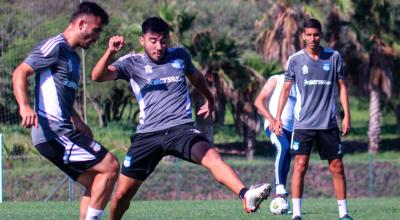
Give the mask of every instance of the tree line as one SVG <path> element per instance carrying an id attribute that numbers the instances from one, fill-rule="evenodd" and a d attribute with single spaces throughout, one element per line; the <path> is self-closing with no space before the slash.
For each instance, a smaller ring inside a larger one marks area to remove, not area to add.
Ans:
<path id="1" fill-rule="evenodd" d="M 400 5 L 399 1 L 379 0 L 310 0 L 248 1 L 241 0 L 229 1 L 134 1 L 109 1 L 97 1 L 104 6 L 111 15 L 111 22 L 105 29 L 99 42 L 84 54 L 88 77 L 92 68 L 107 45 L 108 37 L 119 33 L 128 39 L 128 44 L 120 55 L 133 51 L 142 52 L 138 43 L 141 22 L 148 17 L 158 15 L 168 22 L 172 29 L 171 40 L 173 46 L 184 47 L 189 51 L 196 65 L 205 75 L 216 101 L 216 106 L 213 119 L 196 118 L 197 123 L 212 141 L 214 125 L 223 125 L 227 110 L 232 114 L 237 132 L 242 136 L 247 158 L 251 159 L 254 154 L 256 132 L 260 130 L 261 122 L 253 103 L 256 95 L 268 76 L 284 71 L 284 66 L 289 56 L 304 46 L 301 40 L 301 28 L 303 20 L 310 17 L 318 18 L 323 23 L 324 44 L 337 50 L 342 54 L 351 96 L 368 98 L 369 102 L 370 116 L 368 133 L 370 153 L 376 153 L 379 149 L 382 115 L 385 109 L 396 112 L 397 124 L 400 129 L 400 89 L 392 85 L 399 81 L 400 31 Z M 2 1 L 0 21 L 0 67 L 0 123 L 16 123 L 10 119 L 18 117 L 18 109 L 12 94 L 10 74 L 31 48 L 41 40 L 62 31 L 68 20 L 69 13 L 74 5 L 69 1 L 58 1 L 40 0 L 29 2 L 25 0 L 11 1 Z M 85 94 L 80 90 L 75 108 L 83 113 L 82 101 L 84 94 L 97 115 L 97 124 L 101 127 L 106 126 L 108 122 L 126 120 L 131 123 L 135 123 L 137 112 L 137 105 L 125 83 L 117 81 L 103 84 L 88 82 L 88 89 Z M 192 90 L 191 94 L 195 109 L 200 107 L 204 99 Z M 33 86 L 29 86 L 31 94 Z"/>

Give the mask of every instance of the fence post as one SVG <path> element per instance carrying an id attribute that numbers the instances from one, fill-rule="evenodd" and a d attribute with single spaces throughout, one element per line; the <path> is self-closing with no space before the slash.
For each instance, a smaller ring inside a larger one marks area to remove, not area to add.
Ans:
<path id="1" fill-rule="evenodd" d="M 2 170 L 3 172 L 2 162 L 3 158 L 2 153 L 3 143 L 2 139 L 2 135 L 0 132 L 0 203 L 4 202 L 3 201 L 3 181 L 2 176 L 3 178 L 3 174 Z"/>
<path id="2" fill-rule="evenodd" d="M 374 172 L 373 164 L 374 154 L 370 153 L 369 152 L 368 163 L 368 196 L 371 197 L 373 196 L 373 191 L 374 191 L 373 187 L 374 181 L 374 175 L 373 170 Z"/>

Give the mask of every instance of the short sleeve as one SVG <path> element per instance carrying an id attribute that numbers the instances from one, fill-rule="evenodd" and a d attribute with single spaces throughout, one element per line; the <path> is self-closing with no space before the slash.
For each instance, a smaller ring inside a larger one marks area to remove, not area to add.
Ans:
<path id="1" fill-rule="evenodd" d="M 117 71 L 117 79 L 122 79 L 128 81 L 129 81 L 130 77 L 129 70 L 128 72 L 128 67 L 130 64 L 131 59 L 130 59 L 132 56 L 132 54 L 127 54 L 127 55 L 120 57 L 118 60 L 111 64 L 111 65 L 115 67 Z"/>
<path id="2" fill-rule="evenodd" d="M 57 62 L 59 55 L 59 53 L 61 42 L 54 42 L 51 45 L 51 41 L 49 41 L 42 44 L 42 43 L 37 46 L 29 53 L 27 57 L 24 61 L 26 63 L 36 72 L 38 72 L 38 70 L 48 68 L 52 66 L 53 64 Z"/>
<path id="3" fill-rule="evenodd" d="M 295 78 L 294 63 L 293 59 L 289 58 L 286 65 L 285 72 L 285 81 L 291 81 L 295 80 Z"/>
<path id="4" fill-rule="evenodd" d="M 191 57 L 188 52 L 184 49 L 182 48 L 183 59 L 184 59 L 185 64 L 186 68 L 185 73 L 188 74 L 195 74 L 193 73 L 197 70 L 196 69 L 193 64 L 192 61 Z"/>
<path id="5" fill-rule="evenodd" d="M 339 53 L 337 53 L 337 59 L 336 63 L 337 67 L 336 70 L 338 80 L 339 79 L 344 79 L 343 63 L 343 61 Z"/>

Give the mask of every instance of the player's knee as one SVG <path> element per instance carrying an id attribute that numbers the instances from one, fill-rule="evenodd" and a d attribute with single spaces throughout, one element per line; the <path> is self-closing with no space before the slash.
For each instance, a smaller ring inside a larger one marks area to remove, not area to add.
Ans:
<path id="1" fill-rule="evenodd" d="M 117 160 L 115 158 L 110 164 L 108 173 L 109 179 L 111 179 L 114 183 L 117 180 L 119 173 L 120 166 Z"/>
<path id="2" fill-rule="evenodd" d="M 334 174 L 340 175 L 344 173 L 344 170 L 342 161 L 338 159 L 331 161 L 329 165 L 329 167 L 330 171 Z"/>
<path id="3" fill-rule="evenodd" d="M 210 149 L 207 153 L 203 159 L 203 164 L 207 167 L 217 167 L 223 165 L 225 163 L 222 159 L 218 152 L 214 149 Z"/>

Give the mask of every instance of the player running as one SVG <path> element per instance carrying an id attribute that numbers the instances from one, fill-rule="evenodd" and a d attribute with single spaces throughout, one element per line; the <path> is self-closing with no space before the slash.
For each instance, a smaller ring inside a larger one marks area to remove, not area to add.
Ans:
<path id="1" fill-rule="evenodd" d="M 139 105 L 139 124 L 136 132 L 131 139 L 131 145 L 124 160 L 117 188 L 112 200 L 111 206 L 110 219 L 121 219 L 125 211 L 129 208 L 130 202 L 141 185 L 153 171 L 164 155 L 171 155 L 208 168 L 216 180 L 228 188 L 242 199 L 245 211 L 250 213 L 256 211 L 260 203 L 269 196 L 271 188 L 269 184 L 264 184 L 247 188 L 243 184 L 233 169 L 223 161 L 218 152 L 213 148 L 205 137 L 195 127 L 192 118 L 192 108 L 185 76 L 187 76 L 190 81 L 201 94 L 205 96 L 207 100 L 197 114 L 209 118 L 214 108 L 214 100 L 202 74 L 193 66 L 190 56 L 183 48 L 168 48 L 169 38 L 169 25 L 159 17 L 153 17 L 146 20 L 142 25 L 142 34 L 139 42 L 146 52 L 139 54 L 129 53 L 110 65 L 109 64 L 114 54 L 124 47 L 125 41 L 122 36 L 114 36 L 110 38 L 108 47 L 94 68 L 92 74 L 92 79 L 96 81 L 105 81 L 119 79 L 127 80 Z"/>
<path id="2" fill-rule="evenodd" d="M 278 74 L 270 77 L 265 84 L 256 98 L 254 103 L 257 108 L 259 113 L 265 118 L 264 128 L 266 134 L 270 139 L 276 150 L 275 159 L 275 192 L 276 196 L 285 198 L 289 195 L 286 190 L 286 183 L 287 177 L 290 167 L 291 158 L 290 149 L 294 120 L 294 106 L 296 102 L 296 95 L 294 86 L 290 91 L 288 101 L 286 104 L 281 117 L 283 125 L 282 134 L 278 137 L 274 132 L 273 127 L 275 123 L 275 118 L 278 106 L 279 97 L 282 90 L 285 78 L 283 74 Z"/>
<path id="3" fill-rule="evenodd" d="M 322 160 L 328 160 L 329 168 L 333 178 L 333 187 L 336 194 L 339 212 L 339 218 L 345 220 L 352 219 L 348 213 L 346 198 L 346 182 L 344 168 L 342 160 L 343 154 L 343 148 L 340 141 L 340 136 L 336 116 L 336 107 L 337 95 L 339 95 L 341 104 L 344 111 L 344 116 L 342 124 L 342 135 L 348 134 L 350 130 L 350 113 L 347 89 L 345 84 L 343 71 L 342 60 L 338 52 L 329 48 L 324 48 L 320 46 L 320 42 L 322 35 L 321 25 L 319 21 L 315 19 L 309 19 L 304 22 L 304 28 L 302 36 L 306 44 L 306 48 L 290 56 L 288 60 L 287 70 L 285 74 L 285 82 L 280 97 L 274 128 L 275 134 L 282 135 L 282 113 L 292 86 L 295 82 L 297 94 L 297 101 L 295 107 L 295 116 L 294 135 L 292 139 L 291 152 L 294 157 L 294 169 L 292 177 L 292 189 L 293 219 L 297 220 L 301 219 L 301 207 L 304 184 L 304 178 L 308 166 L 309 158 L 314 141 Z"/>
<path id="4" fill-rule="evenodd" d="M 73 108 L 76 93 L 80 76 L 80 57 L 75 51 L 78 47 L 86 49 L 98 39 L 103 26 L 108 23 L 108 15 L 99 5 L 89 2 L 82 2 L 71 16 L 70 22 L 63 33 L 43 41 L 36 46 L 24 61 L 15 70 L 13 74 L 13 83 L 14 93 L 19 106 L 20 113 L 22 120 L 21 125 L 26 128 L 32 127 L 32 141 L 39 152 L 74 180 L 82 184 L 86 189 L 80 203 L 80 219 L 92 220 L 101 218 L 104 209 L 111 196 L 114 185 L 118 177 L 119 165 L 115 157 L 93 139 L 92 131 L 80 118 Z M 33 110 L 29 104 L 27 93 L 27 78 L 35 73 L 35 105 Z"/>

